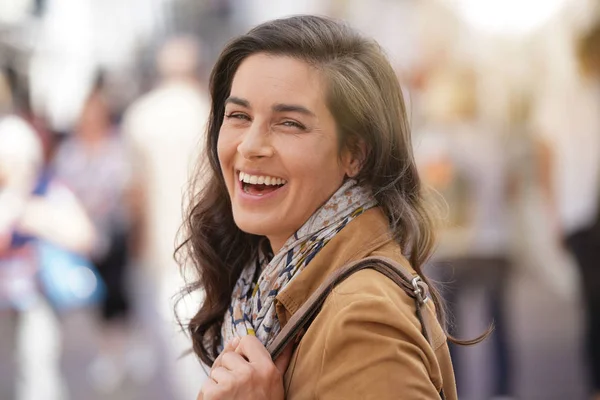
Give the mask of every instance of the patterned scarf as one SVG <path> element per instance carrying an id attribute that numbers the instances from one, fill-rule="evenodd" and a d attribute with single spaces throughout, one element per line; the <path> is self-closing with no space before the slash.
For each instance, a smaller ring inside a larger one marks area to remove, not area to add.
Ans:
<path id="1" fill-rule="evenodd" d="M 278 293 L 301 272 L 320 250 L 349 222 L 367 210 L 375 206 L 376 202 L 369 190 L 360 186 L 353 180 L 348 180 L 338 190 L 322 207 L 318 209 L 294 235 L 288 239 L 280 251 L 269 260 L 269 256 L 261 251 L 244 269 L 233 290 L 231 304 L 224 317 L 222 328 L 222 342 L 220 350 L 228 341 L 237 336 L 255 335 L 266 347 L 276 336 L 281 331 L 275 308 L 275 299 Z M 257 280 L 256 273 L 260 273 Z"/>

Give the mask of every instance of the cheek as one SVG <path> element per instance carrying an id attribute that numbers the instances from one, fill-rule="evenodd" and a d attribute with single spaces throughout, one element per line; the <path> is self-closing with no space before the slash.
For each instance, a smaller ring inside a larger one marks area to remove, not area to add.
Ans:
<path id="1" fill-rule="evenodd" d="M 227 132 L 222 129 L 219 133 L 219 136 L 217 142 L 217 153 L 220 166 L 226 182 L 228 186 L 231 184 L 230 180 L 231 176 L 231 172 L 233 165 L 236 150 L 236 146 L 233 142 L 231 136 L 227 134 Z"/>
<path id="2" fill-rule="evenodd" d="M 229 135 L 227 131 L 223 127 L 219 133 L 217 141 L 217 153 L 219 158 L 219 162 L 222 167 L 226 167 L 231 164 L 233 157 L 235 153 L 235 145 L 232 140 L 232 135 Z"/>
<path id="3" fill-rule="evenodd" d="M 290 172 L 302 181 L 302 185 L 309 187 L 302 189 L 310 192 L 325 191 L 331 191 L 332 187 L 340 185 L 344 176 L 344 172 L 338 161 L 337 145 L 330 143 L 315 142 L 309 146 L 296 146 L 293 151 L 288 154 L 288 163 Z"/>

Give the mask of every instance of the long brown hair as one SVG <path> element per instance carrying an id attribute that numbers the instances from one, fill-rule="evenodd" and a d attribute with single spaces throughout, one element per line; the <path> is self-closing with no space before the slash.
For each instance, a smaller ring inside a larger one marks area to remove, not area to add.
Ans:
<path id="1" fill-rule="evenodd" d="M 401 247 L 416 271 L 422 276 L 422 268 L 431 253 L 434 242 L 433 225 L 425 205 L 421 183 L 412 153 L 411 136 L 401 89 L 394 71 L 379 45 L 374 41 L 364 37 L 343 23 L 319 16 L 296 16 L 264 23 L 230 42 L 222 52 L 213 69 L 210 77 L 211 111 L 207 129 L 206 163 L 197 175 L 203 180 L 203 188 L 192 198 L 184 228 L 187 237 L 177 250 L 188 256 L 197 278 L 185 289 L 189 292 L 204 289 L 205 297 L 203 304 L 188 325 L 194 351 L 202 361 L 210 365 L 214 361 L 221 338 L 220 328 L 225 313 L 230 304 L 233 287 L 245 265 L 256 253 L 260 237 L 243 232 L 234 223 L 230 201 L 218 160 L 217 141 L 224 115 L 225 101 L 229 96 L 233 78 L 242 61 L 250 55 L 258 53 L 293 57 L 308 63 L 322 73 L 327 86 L 327 104 L 337 124 L 340 148 L 364 143 L 367 153 L 358 177 L 359 183 L 372 187 L 377 201 L 387 217 L 395 239 Z M 444 327 L 445 321 L 444 310 L 438 293 L 432 288 L 432 297 L 437 307 L 438 317 Z"/>

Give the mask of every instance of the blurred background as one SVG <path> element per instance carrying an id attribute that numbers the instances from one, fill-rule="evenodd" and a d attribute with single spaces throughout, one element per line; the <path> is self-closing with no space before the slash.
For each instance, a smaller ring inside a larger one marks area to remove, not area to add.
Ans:
<path id="1" fill-rule="evenodd" d="M 600 239 L 598 218 L 600 181 L 600 3 L 591 0 L 0 0 L 0 400 L 195 399 L 206 373 L 189 353 L 189 340 L 180 332 L 173 314 L 173 297 L 184 284 L 172 255 L 182 215 L 181 205 L 194 163 L 201 152 L 208 109 L 207 81 L 211 66 L 226 41 L 265 20 L 297 13 L 317 13 L 345 19 L 382 44 L 396 69 L 408 105 L 415 155 L 424 180 L 431 188 L 441 216 L 439 245 L 427 271 L 438 281 L 452 315 L 451 332 L 459 338 L 473 338 L 494 323 L 494 334 L 480 346 L 452 349 L 461 399 L 600 399 Z M 198 305 L 199 296 L 191 296 L 177 306 L 184 321 Z"/>

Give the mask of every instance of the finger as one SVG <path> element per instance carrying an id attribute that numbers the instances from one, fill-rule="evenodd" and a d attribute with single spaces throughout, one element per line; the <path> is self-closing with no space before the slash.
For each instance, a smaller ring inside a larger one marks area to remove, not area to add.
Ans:
<path id="1" fill-rule="evenodd" d="M 215 398 L 214 394 L 219 391 L 219 385 L 212 380 L 210 379 L 206 381 L 205 381 L 203 385 L 200 393 L 198 396 L 197 400 L 211 400 Z"/>
<path id="2" fill-rule="evenodd" d="M 212 365 L 211 368 L 211 370 L 220 366 L 221 366 L 221 362 L 222 356 L 224 353 L 221 353 L 215 360 Z"/>
<path id="3" fill-rule="evenodd" d="M 221 359 L 221 366 L 231 371 L 239 370 L 246 367 L 248 363 L 241 354 L 234 352 L 228 352 L 224 353 Z"/>
<path id="4" fill-rule="evenodd" d="M 219 367 L 212 370 L 210 376 L 211 380 L 212 380 L 218 384 L 223 384 L 232 380 L 233 378 L 232 372 L 223 367 Z"/>
<path id="5" fill-rule="evenodd" d="M 225 346 L 223 351 L 235 351 L 240 342 L 240 338 L 238 337 L 234 337 L 234 338 L 227 342 Z"/>
<path id="6" fill-rule="evenodd" d="M 280 372 L 280 373 L 285 374 L 291 360 L 294 351 L 294 347 L 293 343 L 290 343 L 278 357 L 274 362 L 275 365 Z"/>
<path id="7" fill-rule="evenodd" d="M 222 364 L 221 360 L 223 355 L 227 353 L 228 352 L 234 352 L 237 347 L 239 343 L 240 339 L 236 337 L 226 343 L 224 349 L 215 360 L 212 365 L 211 368 L 215 368 L 221 366 Z"/>
<path id="8" fill-rule="evenodd" d="M 237 347 L 236 352 L 246 358 L 251 363 L 263 363 L 267 362 L 272 363 L 270 354 L 260 340 L 254 336 L 248 335 L 240 339 L 240 343 Z"/>

